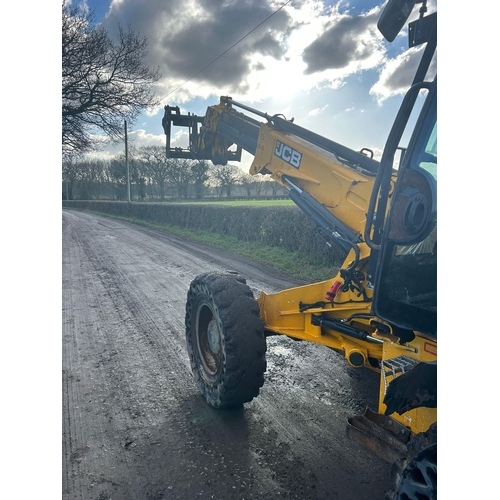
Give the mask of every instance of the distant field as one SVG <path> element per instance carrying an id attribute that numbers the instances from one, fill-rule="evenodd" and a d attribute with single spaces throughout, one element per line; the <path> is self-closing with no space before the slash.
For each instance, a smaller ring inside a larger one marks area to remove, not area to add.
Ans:
<path id="1" fill-rule="evenodd" d="M 176 202 L 168 203 L 171 204 L 191 204 L 204 205 L 202 204 L 211 205 L 239 206 L 293 206 L 294 202 L 288 199 L 282 200 L 225 200 L 223 199 L 219 201 L 203 201 L 195 202 L 197 201 Z"/>

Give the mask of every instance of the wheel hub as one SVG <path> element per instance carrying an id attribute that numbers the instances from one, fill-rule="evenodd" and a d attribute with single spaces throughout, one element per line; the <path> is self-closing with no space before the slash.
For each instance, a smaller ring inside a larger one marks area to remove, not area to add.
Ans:
<path id="1" fill-rule="evenodd" d="M 208 325 L 207 331 L 209 347 L 213 354 L 218 354 L 220 351 L 220 337 L 217 322 L 215 319 L 212 319 Z"/>

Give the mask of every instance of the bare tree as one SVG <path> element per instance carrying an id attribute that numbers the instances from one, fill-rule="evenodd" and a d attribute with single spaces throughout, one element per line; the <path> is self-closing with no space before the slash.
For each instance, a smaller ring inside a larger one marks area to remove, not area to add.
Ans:
<path id="1" fill-rule="evenodd" d="M 217 195 L 220 196 L 225 192 L 227 196 L 231 196 L 233 187 L 239 183 L 242 173 L 238 168 L 230 164 L 225 165 L 214 165 L 209 169 L 211 180 L 216 189 Z"/>
<path id="2" fill-rule="evenodd" d="M 266 186 L 265 180 L 263 180 L 259 175 L 259 177 L 255 179 L 254 188 L 257 196 L 260 196 L 266 193 L 263 193 L 264 190 Z"/>
<path id="3" fill-rule="evenodd" d="M 143 167 L 149 178 L 158 186 L 160 198 L 163 202 L 165 198 L 165 194 L 167 182 L 171 174 L 171 169 L 163 147 L 159 146 L 144 146 L 139 148 L 138 155 L 143 164 Z"/>
<path id="4" fill-rule="evenodd" d="M 251 197 L 253 191 L 255 186 L 254 186 L 257 181 L 258 183 L 257 179 L 253 176 L 247 173 L 243 173 L 241 179 L 241 185 L 245 191 L 248 197 Z"/>
<path id="5" fill-rule="evenodd" d="M 176 190 L 177 196 L 179 197 L 188 198 L 188 190 L 191 183 L 194 182 L 194 173 L 192 169 L 193 162 L 191 160 L 183 159 L 174 159 L 172 158 L 168 160 L 169 182 Z"/>
<path id="6" fill-rule="evenodd" d="M 192 178 L 194 185 L 195 195 L 197 199 L 203 198 L 205 188 L 205 184 L 209 177 L 208 173 L 209 167 L 208 163 L 204 160 L 197 160 L 191 167 L 192 174 Z"/>
<path id="7" fill-rule="evenodd" d="M 274 180 L 273 179 L 269 179 L 265 182 L 268 184 L 269 188 L 270 189 L 273 196 L 285 195 L 287 193 L 286 188 Z"/>
<path id="8" fill-rule="evenodd" d="M 118 200 L 125 200 L 127 197 L 127 178 L 126 161 L 124 153 L 116 156 L 110 160 L 108 169 L 107 174 L 112 183 L 115 194 Z"/>
<path id="9" fill-rule="evenodd" d="M 272 196 L 286 195 L 287 193 L 286 188 L 277 182 L 268 175 L 262 176 L 259 175 L 256 180 L 254 187 L 258 196 L 266 195 L 270 192 Z"/>
<path id="10" fill-rule="evenodd" d="M 70 155 L 65 157 L 62 164 L 62 178 L 64 185 L 65 190 L 64 195 L 68 200 L 73 200 L 74 195 L 73 192 L 77 178 L 76 158 Z"/>
<path id="11" fill-rule="evenodd" d="M 127 30 L 118 25 L 117 40 L 112 40 L 105 29 L 95 24 L 93 11 L 86 11 L 76 7 L 62 5 L 62 138 L 63 154 L 78 152 L 83 153 L 96 148 L 99 141 L 103 136 L 112 141 L 118 141 L 123 137 L 124 119 L 132 124 L 140 113 L 158 103 L 151 86 L 161 77 L 158 70 L 153 70 L 144 64 L 147 51 L 147 39 L 134 32 L 129 26 Z"/>
<path id="12" fill-rule="evenodd" d="M 144 200 L 146 197 L 146 192 L 148 177 L 148 173 L 141 158 L 140 154 L 136 147 L 132 145 L 128 152 L 129 168 L 130 172 L 131 184 L 135 184 L 136 188 L 136 194 L 140 200 Z"/>
<path id="13" fill-rule="evenodd" d="M 96 199 L 100 198 L 100 190 L 104 177 L 105 164 L 104 160 L 94 159 L 81 161 L 76 164 L 76 171 L 77 173 L 76 178 L 80 199 L 90 200 L 95 198 Z"/>

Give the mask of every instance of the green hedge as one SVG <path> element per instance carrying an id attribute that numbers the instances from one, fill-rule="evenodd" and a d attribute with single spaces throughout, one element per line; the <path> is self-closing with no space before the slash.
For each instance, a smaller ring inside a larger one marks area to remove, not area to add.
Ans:
<path id="1" fill-rule="evenodd" d="M 199 230 L 237 238 L 242 241 L 255 241 L 267 246 L 284 248 L 293 252 L 299 252 L 315 259 L 318 264 L 338 266 L 343 262 L 345 255 L 340 249 L 328 250 L 326 243 L 317 235 L 313 222 L 295 206 L 260 207 L 243 206 L 239 207 L 207 204 L 195 204 L 161 205 L 152 203 L 100 201 L 63 201 L 63 207 L 93 211 L 121 217 L 137 219 L 159 225 L 166 224 L 186 229 Z"/>

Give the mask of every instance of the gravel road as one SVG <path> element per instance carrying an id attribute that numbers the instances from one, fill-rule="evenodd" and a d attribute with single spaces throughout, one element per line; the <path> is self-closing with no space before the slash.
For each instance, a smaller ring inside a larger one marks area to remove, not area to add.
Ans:
<path id="1" fill-rule="evenodd" d="M 212 270 L 233 269 L 245 276 L 256 297 L 262 289 L 270 293 L 301 284 L 259 265 L 161 231 L 82 212 L 62 210 L 62 269 L 63 467 L 63 499 L 120 500 L 201 499 L 296 499 L 383 500 L 385 492 L 391 488 L 390 466 L 345 436 L 347 417 L 377 406 L 378 376 L 368 370 L 351 368 L 340 354 L 320 346 L 279 337 L 268 337 L 266 381 L 258 398 L 236 410 L 215 410 L 205 403 L 194 384 L 186 351 L 184 321 L 186 293 L 195 275 Z"/>

